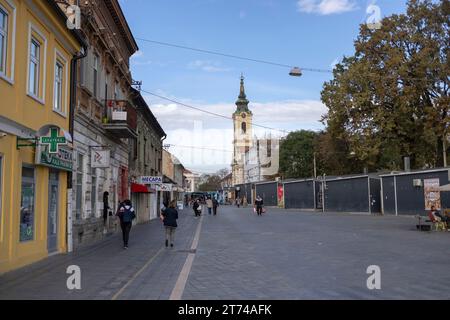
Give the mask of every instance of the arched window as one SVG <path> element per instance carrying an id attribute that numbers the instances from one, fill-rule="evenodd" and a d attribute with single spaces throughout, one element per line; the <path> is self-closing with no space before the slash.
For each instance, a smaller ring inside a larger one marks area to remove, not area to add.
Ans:
<path id="1" fill-rule="evenodd" d="M 241 129 L 241 134 L 244 134 L 242 135 L 246 134 L 247 129 L 246 124 L 246 122 L 242 122 Z"/>

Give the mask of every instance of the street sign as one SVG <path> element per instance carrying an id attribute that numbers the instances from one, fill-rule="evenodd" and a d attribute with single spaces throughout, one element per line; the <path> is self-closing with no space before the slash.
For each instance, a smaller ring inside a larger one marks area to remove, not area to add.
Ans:
<path id="1" fill-rule="evenodd" d="M 91 153 L 91 167 L 94 168 L 106 168 L 110 167 L 110 150 L 92 150 Z"/>
<path id="2" fill-rule="evenodd" d="M 154 184 L 154 187 L 156 191 L 161 191 L 165 192 L 164 191 L 168 192 L 172 191 L 172 184 L 162 183 L 158 183 L 160 184 Z"/>
<path id="3" fill-rule="evenodd" d="M 162 176 L 141 176 L 139 180 L 141 184 L 161 184 L 163 183 L 163 179 Z"/>
<path id="4" fill-rule="evenodd" d="M 57 154 L 60 146 L 62 145 L 66 145 L 67 144 L 67 140 L 65 136 L 58 136 L 58 129 L 56 128 L 51 128 L 50 131 L 50 136 L 46 136 L 38 138 L 41 145 L 48 146 L 48 153 L 53 154 Z"/>

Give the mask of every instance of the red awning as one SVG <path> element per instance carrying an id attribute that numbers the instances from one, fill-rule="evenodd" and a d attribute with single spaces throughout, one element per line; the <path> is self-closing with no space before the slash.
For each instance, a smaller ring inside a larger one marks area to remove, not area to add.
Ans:
<path id="1" fill-rule="evenodd" d="M 131 186 L 131 192 L 134 193 L 151 193 L 152 191 L 148 186 L 140 184 L 132 183 Z"/>

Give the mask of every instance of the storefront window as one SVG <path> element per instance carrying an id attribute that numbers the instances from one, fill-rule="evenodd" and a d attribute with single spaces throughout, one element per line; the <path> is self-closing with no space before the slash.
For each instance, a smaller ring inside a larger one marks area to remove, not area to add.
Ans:
<path id="1" fill-rule="evenodd" d="M 34 239 L 34 226 L 35 204 L 35 172 L 34 168 L 24 166 L 22 169 L 22 176 L 21 197 L 20 220 L 20 242 L 30 241 Z"/>

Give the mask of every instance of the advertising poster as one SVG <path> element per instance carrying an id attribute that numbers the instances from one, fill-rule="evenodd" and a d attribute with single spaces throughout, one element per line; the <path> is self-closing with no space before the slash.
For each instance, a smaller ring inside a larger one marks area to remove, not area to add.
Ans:
<path id="1" fill-rule="evenodd" d="M 279 185 L 278 188 L 278 207 L 283 208 L 284 208 L 284 189 L 283 185 Z"/>
<path id="2" fill-rule="evenodd" d="M 431 210 L 431 206 L 433 205 L 435 206 L 437 210 L 441 210 L 440 192 L 436 190 L 440 187 L 440 183 L 439 178 L 435 178 L 437 179 L 425 179 L 424 182 L 424 186 L 425 206 L 425 210 Z"/>

